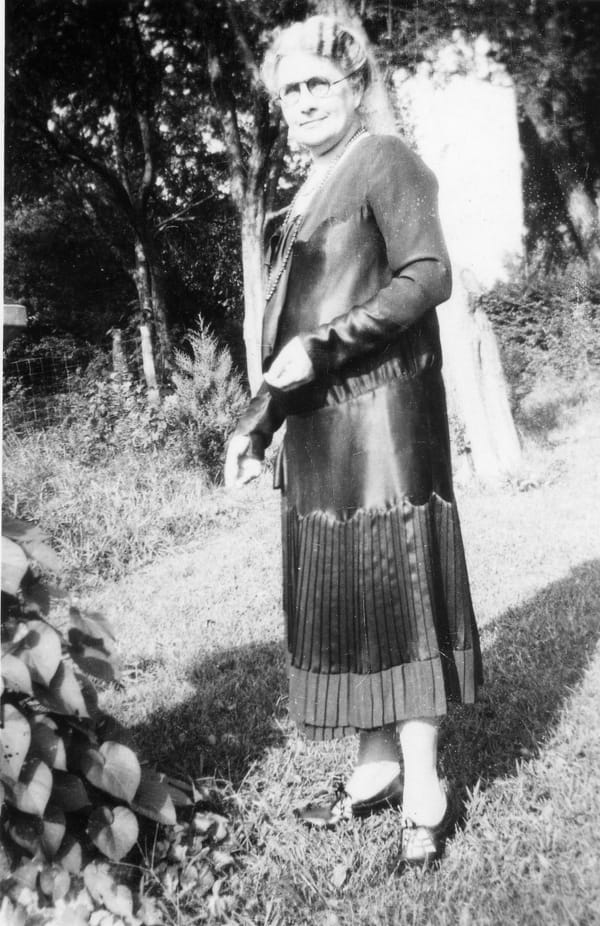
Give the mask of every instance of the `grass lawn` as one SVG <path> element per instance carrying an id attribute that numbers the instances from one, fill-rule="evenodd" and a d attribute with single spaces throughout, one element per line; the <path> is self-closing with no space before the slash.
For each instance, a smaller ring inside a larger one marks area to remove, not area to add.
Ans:
<path id="1" fill-rule="evenodd" d="M 514 486 L 491 492 L 468 486 L 459 487 L 460 508 L 485 658 L 486 686 L 477 707 L 453 711 L 443 723 L 441 762 L 444 773 L 466 802 L 466 815 L 437 872 L 397 872 L 398 814 L 393 811 L 329 834 L 306 831 L 295 822 L 291 811 L 353 766 L 354 741 L 308 746 L 286 720 L 285 662 L 281 641 L 278 497 L 266 478 L 239 493 L 239 516 L 119 581 L 89 592 L 86 602 L 113 619 L 126 665 L 124 690 L 105 693 L 106 706 L 128 725 L 144 755 L 163 769 L 184 777 L 218 776 L 232 781 L 230 808 L 241 853 L 223 921 L 248 924 L 307 924 L 367 926 L 371 924 L 600 924 L 600 724 L 598 707 L 600 696 L 600 414 L 589 409 L 553 436 L 552 446 L 529 450 L 527 490 Z"/>

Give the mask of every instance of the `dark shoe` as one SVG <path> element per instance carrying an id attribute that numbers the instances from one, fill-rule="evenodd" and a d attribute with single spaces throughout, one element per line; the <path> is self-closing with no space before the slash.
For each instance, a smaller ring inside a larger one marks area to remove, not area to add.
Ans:
<path id="1" fill-rule="evenodd" d="M 399 774 L 382 790 L 367 800 L 353 803 L 351 797 L 347 792 L 342 781 L 336 781 L 334 793 L 320 802 L 313 802 L 294 811 L 295 816 L 306 825 L 330 829 L 336 827 L 341 821 L 353 818 L 364 818 L 388 808 L 401 805 L 403 785 L 402 776 Z"/>
<path id="2" fill-rule="evenodd" d="M 400 866 L 411 866 L 425 868 L 436 864 L 442 857 L 447 839 L 455 830 L 457 823 L 457 816 L 456 807 L 448 796 L 446 811 L 440 823 L 434 826 L 419 825 L 404 815 L 402 819 L 400 862 Z"/>

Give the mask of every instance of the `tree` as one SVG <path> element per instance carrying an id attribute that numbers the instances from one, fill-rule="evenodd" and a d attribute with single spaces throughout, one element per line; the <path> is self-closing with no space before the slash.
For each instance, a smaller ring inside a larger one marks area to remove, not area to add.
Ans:
<path id="1" fill-rule="evenodd" d="M 186 48 L 190 54 L 206 56 L 212 98 L 218 113 L 221 137 L 225 146 L 229 176 L 229 194 L 239 217 L 244 288 L 244 336 L 248 374 L 252 392 L 258 387 L 261 379 L 261 328 L 264 303 L 264 234 L 266 222 L 275 205 L 279 179 L 282 171 L 286 138 L 278 108 L 273 107 L 261 82 L 259 61 L 273 26 L 288 19 L 301 17 L 306 11 L 306 4 L 301 0 L 274 2 L 219 0 L 205 6 L 187 1 L 181 6 Z"/>
<path id="2" fill-rule="evenodd" d="M 7 41 L 9 172 L 25 151 L 31 163 L 33 150 L 77 196 L 97 232 L 116 248 L 135 283 L 141 317 L 153 319 L 164 363 L 168 362 L 171 346 L 166 287 L 169 267 L 182 265 L 175 255 L 179 230 L 202 219 L 202 211 L 211 198 L 223 208 L 223 197 L 229 195 L 239 216 L 246 313 L 245 332 L 250 380 L 254 386 L 260 373 L 260 326 L 263 302 L 262 258 L 265 221 L 274 201 L 285 148 L 278 115 L 260 85 L 258 61 L 269 28 L 283 17 L 303 14 L 303 5 L 295 0 L 287 4 L 247 2 L 173 3 L 157 0 L 37 0 L 35 17 L 24 0 L 10 0 L 8 13 L 9 33 Z M 119 242 L 115 241 L 114 212 L 123 226 Z"/>
<path id="3" fill-rule="evenodd" d="M 116 250 L 135 283 L 140 317 L 154 323 L 163 368 L 169 364 L 171 341 L 166 292 L 165 237 L 167 230 L 194 215 L 214 193 L 205 170 L 212 159 L 198 129 L 199 118 L 192 94 L 197 84 L 195 70 L 175 68 L 176 46 L 169 42 L 168 23 L 141 0 L 37 0 L 33 16 L 30 3 L 11 0 L 8 11 L 7 62 L 7 127 L 8 145 L 7 174 L 16 175 L 15 162 L 25 150 L 29 164 L 35 156 L 53 168 L 53 177 L 75 196 L 99 235 Z"/>
<path id="4" fill-rule="evenodd" d="M 412 71 L 427 55 L 431 46 L 458 30 L 471 39 L 486 33 L 495 47 L 498 60 L 503 63 L 514 82 L 517 92 L 522 139 L 529 164 L 526 174 L 526 219 L 536 233 L 529 236 L 529 246 L 552 244 L 555 249 L 561 238 L 547 225 L 551 216 L 543 201 L 552 198 L 556 204 L 553 217 L 555 226 L 566 224 L 570 240 L 582 256 L 593 264 L 600 263 L 600 225 L 596 201 L 600 188 L 600 125 L 595 115 L 600 94 L 600 6 L 592 0 L 573 3 L 556 0 L 477 0 L 450 0 L 442 5 L 436 0 L 372 0 L 367 4 L 361 1 L 354 4 L 363 11 L 368 32 L 376 40 L 390 68 L 404 67 Z M 537 214 L 543 215 L 544 224 L 536 222 Z"/>

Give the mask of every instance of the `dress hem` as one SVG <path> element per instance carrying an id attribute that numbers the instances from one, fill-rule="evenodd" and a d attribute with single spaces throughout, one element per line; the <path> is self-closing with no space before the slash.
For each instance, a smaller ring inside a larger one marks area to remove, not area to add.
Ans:
<path id="1" fill-rule="evenodd" d="M 452 651 L 450 655 L 440 654 L 437 658 L 404 664 L 371 674 L 346 673 L 332 674 L 314 673 L 289 665 L 289 714 L 303 734 L 311 740 L 327 740 L 412 719 L 441 717 L 447 713 L 448 701 L 455 700 L 461 703 L 474 703 L 481 678 L 477 668 L 479 661 L 473 649 Z M 452 698 L 448 696 L 448 689 L 457 692 Z M 454 683 L 448 685 L 450 674 Z"/>

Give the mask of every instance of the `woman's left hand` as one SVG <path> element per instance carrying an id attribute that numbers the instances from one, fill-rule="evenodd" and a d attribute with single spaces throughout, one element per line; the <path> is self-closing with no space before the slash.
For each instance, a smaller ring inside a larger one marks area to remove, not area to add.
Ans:
<path id="1" fill-rule="evenodd" d="M 285 345 L 274 360 L 269 369 L 263 376 L 268 385 L 283 391 L 287 391 L 312 381 L 316 377 L 312 362 L 299 337 L 295 336 Z"/>

